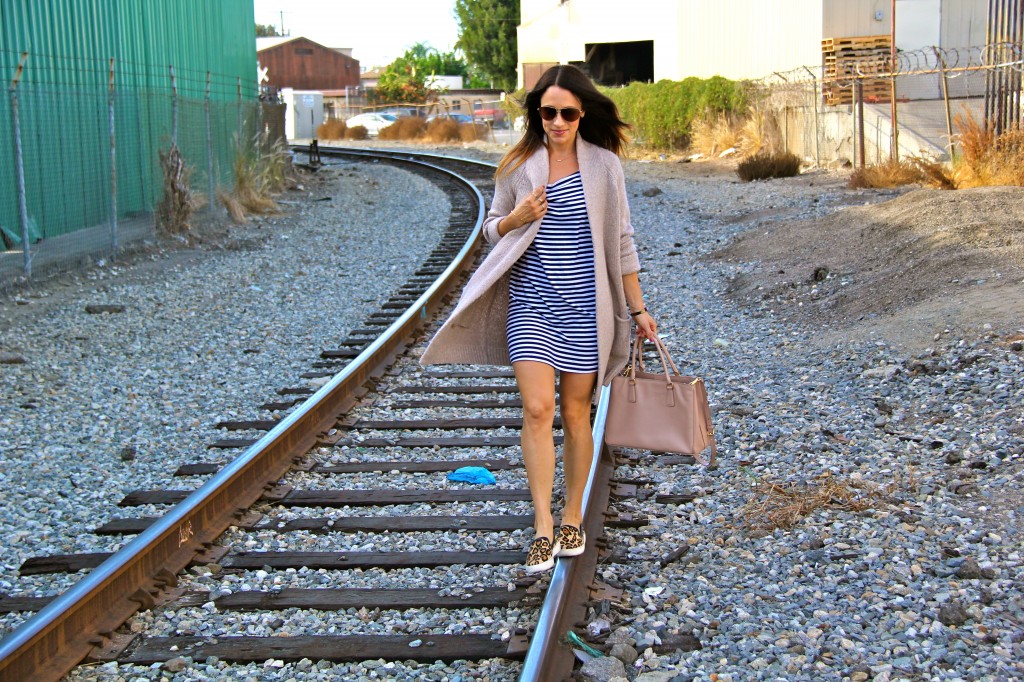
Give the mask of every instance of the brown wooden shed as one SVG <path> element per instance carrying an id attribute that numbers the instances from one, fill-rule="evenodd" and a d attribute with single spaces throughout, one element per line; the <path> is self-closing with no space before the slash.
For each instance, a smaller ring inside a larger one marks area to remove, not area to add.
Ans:
<path id="1" fill-rule="evenodd" d="M 359 61 L 336 49 L 327 47 L 303 37 L 284 37 L 278 40 L 268 39 L 257 39 L 257 57 L 261 68 L 267 69 L 267 85 L 276 90 L 287 87 L 299 90 L 335 90 L 360 86 L 360 74 Z"/>

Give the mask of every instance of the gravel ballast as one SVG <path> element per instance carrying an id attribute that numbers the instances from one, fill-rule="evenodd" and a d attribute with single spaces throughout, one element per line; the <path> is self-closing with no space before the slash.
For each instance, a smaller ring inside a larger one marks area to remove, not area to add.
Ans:
<path id="1" fill-rule="evenodd" d="M 652 482 L 644 490 L 660 495 L 698 493 L 691 504 L 662 504 L 653 496 L 616 502 L 618 510 L 652 518 L 648 527 L 608 531 L 612 557 L 598 568 L 601 580 L 624 587 L 623 599 L 591 614 L 588 636 L 596 643 L 613 644 L 626 678 L 646 680 L 984 680 L 996 682 L 1024 677 L 1024 613 L 1020 487 L 1024 442 L 1024 352 L 1005 329 L 939 330 L 932 348 L 907 350 L 880 337 L 794 322 L 783 307 L 811 304 L 795 286 L 791 300 L 774 295 L 740 304 L 728 296 L 729 283 L 756 265 L 720 259 L 715 253 L 751 227 L 770 231 L 772 221 L 822 218 L 850 205 L 885 201 L 899 192 L 847 190 L 840 174 L 816 170 L 797 179 L 742 184 L 725 173 L 696 171 L 700 164 L 628 161 L 626 169 L 647 302 L 680 369 L 705 376 L 716 417 L 720 461 L 717 470 L 664 463 L 646 453 L 616 476 Z M 205 445 L 225 435 L 211 427 L 219 419 L 250 419 L 278 387 L 299 384 L 298 374 L 387 297 L 433 247 L 449 210 L 443 194 L 416 176 L 374 164 L 341 168 L 336 188 L 320 184 L 294 196 L 300 203 L 247 229 L 238 249 L 173 252 L 125 266 L 105 266 L 74 283 L 46 282 L 0 300 L 0 357 L 19 356 L 25 362 L 0 364 L 2 469 L 0 593 L 45 594 L 78 578 L 19 577 L 17 567 L 30 555 L 116 549 L 123 538 L 98 538 L 90 530 L 122 512 L 114 504 L 130 490 L 164 486 L 179 463 L 225 458 Z M 470 633 L 508 629 L 491 610 L 342 613 L 297 610 L 268 614 L 215 613 L 209 605 L 135 617 L 131 627 L 215 635 L 360 629 L 364 632 L 450 632 L 454 622 Z M 74 680 L 516 679 L 517 665 L 490 662 L 407 667 L 383 662 L 339 665 L 307 661 L 236 666 L 185 659 L 151 668 L 107 665 L 76 669 Z M 227 594 L 242 589 L 321 586 L 377 587 L 395 582 L 393 572 L 301 570 L 221 574 L 195 569 L 189 586 Z M 852 492 L 858 511 L 832 503 L 795 518 L 792 527 L 772 528 L 761 512 L 773 485 L 803 500 L 827 482 Z M 517 568 L 410 569 L 421 584 L 444 591 L 514 582 Z M 313 550 L 372 547 L 373 536 L 299 533 L 288 539 Z M 525 504 L 401 507 L 390 513 L 529 513 Z M 337 448 L 320 452 L 326 463 L 405 457 L 398 449 Z M 276 550 L 279 535 L 230 531 L 224 540 L 238 549 Z M 390 536 L 387 549 L 450 545 L 464 534 Z M 526 487 L 521 469 L 496 472 L 499 488 Z M 345 487 L 383 487 L 374 475 L 345 476 Z M 501 549 L 523 548 L 529 532 L 504 534 Z M 125 312 L 88 314 L 85 307 L 97 304 L 125 305 Z M 688 634 L 703 646 L 694 651 L 667 646 Z M 424 477 L 392 474 L 388 484 L 421 485 Z M 408 358 L 396 382 L 412 381 L 419 368 Z M 449 154 L 497 158 L 491 150 L 448 150 Z M 386 403 L 359 413 L 368 419 L 388 416 Z M 10 614 L 0 622 L 6 632 L 29 614 Z M 304 488 L 336 484 L 302 473 Z M 352 510 L 317 510 L 318 517 L 368 513 Z M 295 518 L 294 510 L 276 510 L 276 520 Z M 175 487 L 195 487 L 199 478 L 175 481 Z M 517 458 L 515 451 L 487 454 Z"/>

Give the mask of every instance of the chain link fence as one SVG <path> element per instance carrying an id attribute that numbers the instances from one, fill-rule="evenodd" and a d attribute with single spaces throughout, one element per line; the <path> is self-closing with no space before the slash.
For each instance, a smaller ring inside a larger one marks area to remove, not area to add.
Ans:
<path id="1" fill-rule="evenodd" d="M 62 60 L 55 68 L 53 59 L 38 55 L 7 53 L 0 63 L 18 65 L 10 74 L 5 100 L 0 107 L 0 289 L 56 272 L 94 264 L 158 236 L 157 209 L 165 197 L 165 177 L 160 158 L 176 146 L 183 161 L 182 171 L 195 209 L 207 211 L 206 219 L 220 218 L 216 192 L 234 185 L 234 161 L 240 147 L 283 138 L 283 105 L 258 101 L 255 85 L 230 76 L 193 72 L 175 73 L 174 67 L 124 64 L 109 60 Z M 75 69 L 96 76 L 102 68 L 105 78 L 83 78 Z"/>
<path id="2" fill-rule="evenodd" d="M 958 117 L 971 118 L 996 132 L 1020 127 L 1024 114 L 1022 88 L 1023 56 L 1020 42 L 1003 42 L 980 47 L 954 49 L 933 47 L 893 53 L 889 47 L 864 47 L 851 42 L 846 57 L 838 47 L 832 60 L 826 48 L 822 65 L 769 75 L 756 83 L 754 116 L 761 119 L 767 135 L 777 137 L 776 145 L 820 166 L 838 163 L 875 164 L 908 156 L 923 156 L 947 160 L 957 154 Z"/>

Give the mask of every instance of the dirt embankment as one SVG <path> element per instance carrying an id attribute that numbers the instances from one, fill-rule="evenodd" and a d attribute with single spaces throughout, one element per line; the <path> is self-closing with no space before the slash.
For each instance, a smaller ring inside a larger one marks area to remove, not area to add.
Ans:
<path id="1" fill-rule="evenodd" d="M 757 264 L 753 270 L 739 275 L 730 284 L 730 293 L 736 300 L 770 306 L 777 314 L 820 327 L 822 342 L 874 336 L 911 350 L 920 350 L 933 342 L 936 334 L 992 331 L 1018 337 L 1024 327 L 1024 188 L 990 187 L 958 191 L 917 189 L 882 203 L 844 208 L 822 219 L 761 224 L 715 254 L 716 259 Z"/>

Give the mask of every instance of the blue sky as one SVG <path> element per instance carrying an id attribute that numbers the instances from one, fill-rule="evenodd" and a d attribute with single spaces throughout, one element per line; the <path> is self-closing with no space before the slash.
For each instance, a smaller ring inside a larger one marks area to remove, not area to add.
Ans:
<path id="1" fill-rule="evenodd" d="M 441 51 L 451 51 L 458 37 L 458 29 L 454 14 L 454 0 L 254 0 L 255 22 L 262 24 L 272 24 L 280 31 L 283 11 L 284 30 L 292 36 L 303 36 L 329 47 L 353 49 L 352 55 L 364 68 L 386 65 L 405 52 L 407 48 L 418 42 L 424 42 Z"/>

